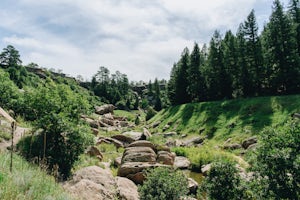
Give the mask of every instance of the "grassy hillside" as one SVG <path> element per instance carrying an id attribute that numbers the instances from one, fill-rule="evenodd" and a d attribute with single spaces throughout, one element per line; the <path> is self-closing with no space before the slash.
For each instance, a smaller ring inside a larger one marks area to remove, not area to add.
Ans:
<path id="1" fill-rule="evenodd" d="M 161 111 L 147 123 L 151 124 L 158 121 L 162 122 L 155 130 L 161 133 L 166 124 L 171 124 L 167 131 L 177 131 L 180 133 L 201 135 L 206 135 L 217 140 L 223 140 L 232 137 L 238 139 L 242 139 L 249 136 L 258 134 L 264 127 L 280 124 L 290 118 L 293 113 L 300 112 L 300 95 L 293 95 L 289 96 L 283 96 L 263 97 L 244 99 L 209 102 L 186 104 L 168 108 Z"/>
<path id="2" fill-rule="evenodd" d="M 14 154 L 13 165 L 13 170 L 11 174 L 9 170 L 10 162 L 10 156 L 8 153 L 0 152 L 0 199 L 13 199 L 40 200 L 51 199 L 64 200 L 71 199 L 67 193 L 65 193 L 61 186 L 55 182 L 54 178 L 48 175 L 43 171 L 38 168 L 40 167 L 30 165 L 29 163 L 18 156 Z"/>
<path id="3" fill-rule="evenodd" d="M 176 131 L 179 134 L 172 139 L 180 139 L 185 133 L 188 137 L 203 136 L 208 138 L 201 147 L 177 147 L 173 149 L 176 153 L 188 157 L 192 162 L 193 166 L 197 169 L 203 165 L 218 160 L 227 160 L 236 161 L 246 168 L 248 164 L 243 161 L 240 157 L 241 151 L 237 151 L 223 150 L 221 147 L 227 139 L 231 138 L 230 143 L 240 143 L 245 139 L 258 134 L 267 126 L 274 126 L 282 124 L 289 119 L 291 119 L 291 115 L 296 112 L 300 112 L 300 95 L 292 95 L 290 96 L 282 96 L 264 97 L 244 99 L 209 102 L 197 103 L 181 105 L 162 110 L 147 123 L 151 125 L 157 122 L 161 122 L 158 127 L 151 129 L 153 133 Z M 151 139 L 156 142 L 163 143 L 170 139 L 163 138 L 160 134 Z M 169 125 L 169 128 L 164 128 Z"/>

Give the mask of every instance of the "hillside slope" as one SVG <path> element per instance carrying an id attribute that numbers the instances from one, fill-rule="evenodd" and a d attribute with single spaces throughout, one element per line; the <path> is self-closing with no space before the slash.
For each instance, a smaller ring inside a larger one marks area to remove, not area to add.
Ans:
<path id="1" fill-rule="evenodd" d="M 186 104 L 168 108 L 161 111 L 147 123 L 152 124 L 156 122 L 161 122 L 159 126 L 152 131 L 161 132 L 165 126 L 166 131 L 177 131 L 178 133 L 192 135 L 206 135 L 211 139 L 219 141 L 223 141 L 229 138 L 240 141 L 247 137 L 258 134 L 264 127 L 278 125 L 289 119 L 293 113 L 300 112 L 300 95 L 291 95 L 287 96 L 281 96 L 263 97 L 243 99 L 209 102 Z M 170 125 L 168 129 L 167 123 Z"/>

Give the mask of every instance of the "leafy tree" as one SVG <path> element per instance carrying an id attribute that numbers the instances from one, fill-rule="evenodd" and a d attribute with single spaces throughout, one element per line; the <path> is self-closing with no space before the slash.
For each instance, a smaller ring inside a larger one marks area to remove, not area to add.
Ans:
<path id="1" fill-rule="evenodd" d="M 17 106 L 17 102 L 19 101 L 21 96 L 18 92 L 18 89 L 14 83 L 10 80 L 9 75 L 8 73 L 1 69 L 0 70 L 0 95 L 0 107 L 2 107 L 8 109 L 15 109 L 15 106 Z"/>
<path id="2" fill-rule="evenodd" d="M 22 64 L 19 53 L 12 45 L 8 45 L 7 47 L 3 49 L 3 51 L 0 55 L 0 65 L 1 67 L 6 69 L 6 68 L 18 66 Z"/>
<path id="3" fill-rule="evenodd" d="M 242 187 L 242 182 L 240 177 L 235 166 L 231 163 L 223 162 L 219 162 L 217 163 L 213 163 L 213 164 L 210 171 L 208 175 L 202 183 L 199 191 L 198 194 L 201 197 L 205 192 L 209 199 L 224 200 L 231 200 L 246 199 L 247 197 L 245 194 L 245 188 Z"/>
<path id="4" fill-rule="evenodd" d="M 278 199 L 299 199 L 300 195 L 300 149 L 299 145 L 300 139 L 300 126 L 299 122 L 288 122 L 283 126 L 279 126 L 275 128 L 266 128 L 262 133 L 261 144 L 256 153 L 257 156 L 254 163 L 255 167 L 254 168 L 257 174 L 256 179 L 257 186 L 254 194 L 256 194 L 258 199 L 266 198 L 271 199 L 271 198 Z"/>
<path id="5" fill-rule="evenodd" d="M 146 176 L 147 178 L 144 182 L 142 186 L 139 186 L 140 199 L 143 200 L 179 200 L 182 196 L 186 195 L 188 191 L 187 190 L 188 186 L 187 185 L 187 180 L 185 176 L 179 171 L 175 171 L 171 169 L 167 168 L 159 167 L 161 168 L 156 168 L 148 171 Z"/>

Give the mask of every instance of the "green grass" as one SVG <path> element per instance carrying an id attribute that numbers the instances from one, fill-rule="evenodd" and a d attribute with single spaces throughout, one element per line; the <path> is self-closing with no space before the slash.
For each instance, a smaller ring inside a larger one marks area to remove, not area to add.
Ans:
<path id="1" fill-rule="evenodd" d="M 238 142 L 250 136 L 258 134 L 264 127 L 281 124 L 291 117 L 291 113 L 300 112 L 300 95 L 291 95 L 289 96 L 283 96 L 263 97 L 243 99 L 209 102 L 186 104 L 172 107 L 162 110 L 154 117 L 148 121 L 148 125 L 158 121 L 162 122 L 157 128 L 152 130 L 154 132 L 162 132 L 163 127 L 169 122 L 172 126 L 166 131 L 176 131 L 183 134 L 206 135 L 218 141 L 223 141 L 231 137 L 234 140 Z"/>
<path id="2" fill-rule="evenodd" d="M 290 119 L 292 114 L 296 112 L 300 112 L 300 95 L 292 95 L 288 96 L 283 96 L 263 97 L 231 100 L 186 104 L 172 107 L 162 110 L 146 123 L 151 124 L 160 121 L 160 125 L 156 128 L 151 129 L 152 134 L 162 132 L 166 124 L 171 124 L 169 129 L 164 132 L 175 131 L 179 134 L 174 138 L 178 139 L 180 135 L 185 134 L 189 137 L 200 136 L 207 136 L 208 138 L 201 147 L 182 147 L 172 149 L 173 151 L 188 157 L 194 168 L 199 168 L 203 165 L 215 161 L 223 160 L 228 161 L 233 161 L 238 163 L 243 167 L 248 165 L 239 157 L 241 150 L 229 151 L 222 150 L 222 146 L 227 139 L 231 138 L 231 143 L 240 143 L 245 139 L 258 134 L 266 127 L 280 125 Z M 167 140 L 159 136 L 155 136 L 151 140 L 157 143 L 163 143 Z"/>
<path id="3" fill-rule="evenodd" d="M 9 170 L 10 162 L 10 155 L 7 153 L 0 153 L 0 199 L 7 200 L 46 200 L 67 200 L 71 198 L 62 188 L 59 184 L 55 182 L 54 178 L 48 175 L 43 171 L 38 168 L 40 167 L 30 165 L 30 164 L 15 154 L 13 157 L 13 170 L 11 174 Z"/>

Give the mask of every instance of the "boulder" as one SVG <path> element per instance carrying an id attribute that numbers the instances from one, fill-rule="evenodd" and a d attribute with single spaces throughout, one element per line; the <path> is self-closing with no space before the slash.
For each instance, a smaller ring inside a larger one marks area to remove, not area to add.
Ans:
<path id="1" fill-rule="evenodd" d="M 223 146 L 223 149 L 228 150 L 233 150 L 240 149 L 243 147 L 239 144 L 237 143 L 233 143 L 231 144 L 227 144 Z"/>
<path id="2" fill-rule="evenodd" d="M 178 169 L 188 169 L 190 167 L 191 163 L 186 157 L 180 156 L 176 156 L 174 162 L 174 167 Z"/>
<path id="3" fill-rule="evenodd" d="M 174 154 L 167 151 L 159 151 L 157 155 L 157 162 L 161 164 L 170 165 L 174 165 L 175 156 Z"/>
<path id="4" fill-rule="evenodd" d="M 208 173 L 210 170 L 212 165 L 210 164 L 206 164 L 208 165 L 204 165 L 201 167 L 201 171 L 204 176 L 208 175 Z"/>
<path id="5" fill-rule="evenodd" d="M 139 200 L 139 195 L 137 186 L 130 180 L 126 178 L 122 177 L 116 177 L 117 189 L 117 194 L 118 192 L 119 199 L 124 200 Z"/>
<path id="6" fill-rule="evenodd" d="M 156 121 L 158 122 L 154 122 L 152 125 L 152 128 L 155 128 L 159 126 L 161 122 L 160 121 Z"/>
<path id="7" fill-rule="evenodd" d="M 123 143 L 124 145 L 125 146 L 135 141 L 136 140 L 132 138 L 132 137 L 124 135 L 115 135 L 110 138 L 112 138 L 117 140 Z"/>
<path id="8" fill-rule="evenodd" d="M 204 137 L 195 137 L 184 141 L 182 145 L 183 146 L 193 146 L 198 145 L 203 143 L 206 138 Z"/>
<path id="9" fill-rule="evenodd" d="M 146 138 L 147 139 L 151 137 L 152 135 L 148 129 L 144 128 L 143 129 L 143 133 Z"/>
<path id="10" fill-rule="evenodd" d="M 121 147 L 124 147 L 123 143 L 118 140 L 114 139 L 115 138 L 103 137 L 99 137 L 97 144 L 101 144 L 104 140 L 107 144 L 108 142 L 110 143 L 114 145 L 115 145 L 115 146 L 117 149 Z"/>
<path id="11" fill-rule="evenodd" d="M 95 113 L 101 115 L 103 115 L 109 113 L 113 113 L 113 112 L 116 107 L 114 105 L 110 104 L 104 104 L 106 105 L 99 106 L 95 106 Z"/>
<path id="12" fill-rule="evenodd" d="M 64 188 L 69 192 L 76 198 L 89 200 L 92 199 L 98 199 L 103 200 L 110 199 L 114 199 L 116 196 L 115 192 L 116 182 L 112 174 L 109 170 L 106 170 L 96 166 L 91 166 L 82 169 L 76 172 L 71 180 L 64 184 Z"/>
<path id="13" fill-rule="evenodd" d="M 99 131 L 97 128 L 93 128 L 91 129 L 93 134 L 96 136 L 98 135 Z"/>
<path id="14" fill-rule="evenodd" d="M 129 145 L 127 146 L 130 147 L 149 147 L 153 149 L 155 152 L 156 150 L 156 149 L 155 145 L 148 141 L 144 140 L 138 140 L 140 141 L 136 141 L 132 143 Z"/>
<path id="15" fill-rule="evenodd" d="M 138 132 L 130 131 L 129 132 L 125 132 L 121 134 L 127 136 L 128 136 L 132 138 L 136 141 L 137 140 L 145 140 L 146 138 L 142 132 Z"/>
<path id="16" fill-rule="evenodd" d="M 247 139 L 242 142 L 242 147 L 245 149 L 247 149 L 249 146 L 257 143 L 257 137 L 253 136 L 255 137 L 251 137 Z"/>
<path id="17" fill-rule="evenodd" d="M 164 138 L 176 136 L 178 134 L 175 132 L 166 132 L 168 133 L 164 133 L 163 136 Z"/>
<path id="18" fill-rule="evenodd" d="M 123 157 L 118 157 L 114 159 L 114 163 L 113 163 L 115 167 L 120 167 L 121 166 L 122 158 Z"/>
<path id="19" fill-rule="evenodd" d="M 90 127 L 97 129 L 98 129 L 100 125 L 99 126 L 99 122 L 90 118 L 84 118 L 82 119 L 88 123 Z"/>
<path id="20" fill-rule="evenodd" d="M 125 162 L 127 163 L 123 163 L 118 170 L 118 176 L 125 177 L 129 178 L 131 180 L 137 184 L 141 184 L 144 181 L 145 177 L 143 173 L 143 170 L 158 167 L 168 167 L 168 165 L 163 165 L 158 163 L 152 162 L 154 163 L 144 162 Z"/>
<path id="21" fill-rule="evenodd" d="M 102 118 L 110 120 L 114 120 L 114 116 L 110 113 L 107 113 L 103 115 Z"/>
<path id="22" fill-rule="evenodd" d="M 157 156 L 153 149 L 149 147 L 129 147 L 131 148 L 126 148 L 122 158 L 122 163 L 131 162 L 156 162 L 156 158 Z"/>
<path id="23" fill-rule="evenodd" d="M 192 178 L 188 178 L 188 184 L 189 194 L 196 194 L 197 192 L 198 187 L 198 183 L 193 179 Z"/>
<path id="24" fill-rule="evenodd" d="M 90 146 L 90 148 L 89 146 L 86 152 L 88 155 L 97 157 L 100 161 L 103 159 L 103 156 L 98 148 L 94 146 Z"/>

